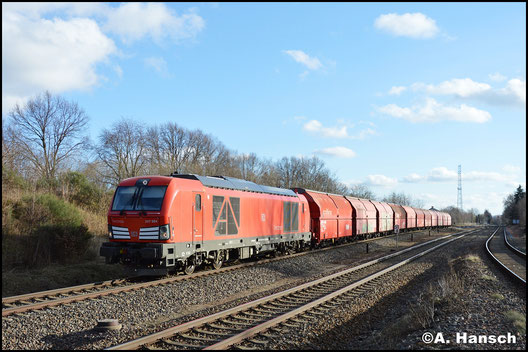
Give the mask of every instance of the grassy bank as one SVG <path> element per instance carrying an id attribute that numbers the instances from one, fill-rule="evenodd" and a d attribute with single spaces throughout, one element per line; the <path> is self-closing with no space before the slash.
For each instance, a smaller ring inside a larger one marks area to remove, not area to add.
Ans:
<path id="1" fill-rule="evenodd" d="M 6 297 L 16 295 L 53 289 L 95 282 L 121 278 L 125 276 L 122 265 L 109 265 L 100 260 L 96 260 L 88 262 L 68 265 L 59 265 L 55 264 L 39 269 L 18 269 L 14 268 L 2 272 L 2 297 Z"/>

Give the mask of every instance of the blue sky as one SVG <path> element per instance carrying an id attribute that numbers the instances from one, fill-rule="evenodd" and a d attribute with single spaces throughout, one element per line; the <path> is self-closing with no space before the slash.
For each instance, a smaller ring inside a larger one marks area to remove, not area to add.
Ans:
<path id="1" fill-rule="evenodd" d="M 241 3 L 2 3 L 2 114 L 46 89 L 78 102 L 90 117 L 90 136 L 95 141 L 100 132 L 124 116 L 149 125 L 171 121 L 189 129 L 199 129 L 214 136 L 232 150 L 275 160 L 287 156 L 319 157 L 346 185 L 365 183 L 379 198 L 395 190 L 423 200 L 426 208 L 457 205 L 457 166 L 462 165 L 464 209 L 490 210 L 494 214 L 502 213 L 502 200 L 520 184 L 526 189 L 526 3 Z"/>

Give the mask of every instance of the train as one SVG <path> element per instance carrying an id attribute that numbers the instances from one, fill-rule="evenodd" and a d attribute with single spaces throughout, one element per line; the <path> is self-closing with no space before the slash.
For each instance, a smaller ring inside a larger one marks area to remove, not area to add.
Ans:
<path id="1" fill-rule="evenodd" d="M 407 206 L 299 188 L 286 189 L 268 186 L 232 177 L 174 173 L 168 176 L 140 176 L 122 180 L 117 187 L 108 211 L 108 231 L 109 241 L 101 244 L 100 254 L 108 264 L 120 263 L 139 275 L 165 275 L 172 272 L 183 272 L 190 275 L 198 267 L 206 264 L 218 269 L 226 262 L 258 257 L 279 252 L 291 252 L 359 239 L 418 229 L 431 229 L 451 226 L 451 218 L 449 214 L 432 209 L 428 210 Z"/>

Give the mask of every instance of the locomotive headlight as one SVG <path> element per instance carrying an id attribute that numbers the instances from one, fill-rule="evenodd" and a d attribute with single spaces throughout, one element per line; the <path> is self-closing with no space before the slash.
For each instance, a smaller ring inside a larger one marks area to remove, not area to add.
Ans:
<path id="1" fill-rule="evenodd" d="M 168 240 L 170 237 L 170 231 L 169 224 L 165 225 L 163 225 L 159 227 L 159 235 L 160 239 L 164 240 Z"/>
<path id="2" fill-rule="evenodd" d="M 109 238 L 112 238 L 112 227 L 109 223 L 108 225 L 108 234 Z"/>

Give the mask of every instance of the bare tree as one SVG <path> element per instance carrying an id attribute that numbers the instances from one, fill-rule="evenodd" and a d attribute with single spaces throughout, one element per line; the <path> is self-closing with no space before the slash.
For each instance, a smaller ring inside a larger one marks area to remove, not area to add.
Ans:
<path id="1" fill-rule="evenodd" d="M 261 173 L 261 163 L 256 154 L 253 153 L 249 154 L 244 154 L 233 157 L 235 158 L 235 167 L 239 170 L 237 177 L 246 180 L 258 183 L 259 182 L 258 178 Z"/>
<path id="2" fill-rule="evenodd" d="M 414 207 L 419 208 L 424 208 L 424 204 L 423 200 L 414 198 L 402 192 L 400 193 L 392 192 L 390 195 L 386 196 L 382 199 L 382 201 L 396 204 Z"/>
<path id="3" fill-rule="evenodd" d="M 346 186 L 339 182 L 335 176 L 325 167 L 324 162 L 316 157 L 309 158 L 285 157 L 275 163 L 276 182 L 273 186 L 285 188 L 291 188 L 296 187 L 331 193 L 345 194 L 347 190 Z"/>
<path id="4" fill-rule="evenodd" d="M 145 169 L 147 159 L 145 155 L 146 151 L 146 138 L 143 126 L 133 120 L 122 119 L 113 125 L 111 129 L 104 129 L 99 137 L 99 144 L 96 149 L 99 161 L 104 165 L 102 175 L 106 182 L 116 185 L 123 179 L 140 175 Z"/>
<path id="5" fill-rule="evenodd" d="M 349 188 L 348 194 L 349 196 L 361 198 L 366 199 L 375 200 L 376 198 L 373 192 L 364 184 L 357 184 Z"/>
<path id="6" fill-rule="evenodd" d="M 64 162 L 82 149 L 87 143 L 87 139 L 84 134 L 89 119 L 83 110 L 74 102 L 70 102 L 59 96 L 55 96 L 47 91 L 42 94 L 30 100 L 22 106 L 16 104 L 13 110 L 9 113 L 14 131 L 14 140 L 22 156 L 32 164 L 37 173 L 41 176 L 49 179 L 54 178 Z"/>
<path id="7" fill-rule="evenodd" d="M 161 174 L 169 174 L 176 171 L 182 172 L 190 156 L 189 149 L 189 132 L 183 128 L 180 127 L 175 123 L 170 122 L 163 125 L 153 127 L 148 130 L 147 144 L 148 152 L 150 156 L 151 166 L 151 172 Z"/>

